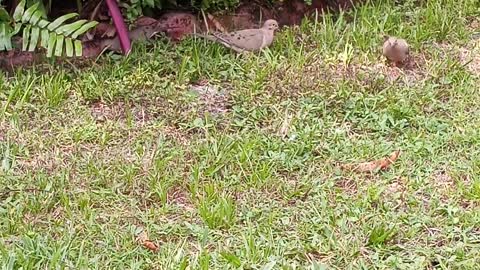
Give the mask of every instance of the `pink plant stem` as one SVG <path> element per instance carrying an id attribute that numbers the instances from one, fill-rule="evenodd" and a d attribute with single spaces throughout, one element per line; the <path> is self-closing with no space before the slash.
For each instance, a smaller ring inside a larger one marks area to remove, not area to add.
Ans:
<path id="1" fill-rule="evenodd" d="M 130 52 L 131 48 L 131 44 L 128 31 L 119 8 L 116 0 L 106 0 L 107 5 L 110 13 L 112 17 L 120 42 L 121 47 L 124 54 L 124 55 L 128 55 Z"/>

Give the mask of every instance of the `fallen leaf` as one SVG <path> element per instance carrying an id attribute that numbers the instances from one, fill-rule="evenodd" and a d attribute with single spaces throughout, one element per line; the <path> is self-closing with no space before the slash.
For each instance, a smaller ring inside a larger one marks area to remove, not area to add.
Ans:
<path id="1" fill-rule="evenodd" d="M 147 240 L 142 243 L 144 247 L 145 247 L 150 250 L 154 252 L 157 252 L 159 248 L 158 245 L 157 245 L 151 241 L 149 240 Z"/>
<path id="2" fill-rule="evenodd" d="M 219 31 L 225 33 L 226 31 L 225 29 L 219 21 L 212 15 L 208 13 L 207 14 L 208 19 L 212 22 L 215 28 Z"/>
<path id="3" fill-rule="evenodd" d="M 96 27 L 88 31 L 82 38 L 83 41 L 88 41 L 100 38 L 111 38 L 115 36 L 116 34 L 116 29 L 114 25 L 107 23 L 99 23 Z"/>
<path id="4" fill-rule="evenodd" d="M 174 41 L 179 41 L 189 34 L 193 33 L 198 27 L 196 17 L 192 14 L 184 12 L 169 12 L 164 14 L 158 19 L 158 23 L 155 24 L 155 28 L 159 33 L 162 32 L 168 37 Z"/>
<path id="5" fill-rule="evenodd" d="M 354 170 L 358 172 L 374 172 L 378 170 L 382 170 L 387 168 L 394 162 L 398 159 L 400 153 L 400 149 L 390 154 L 390 156 L 385 158 L 373 161 L 368 162 L 364 162 L 357 164 L 352 164 L 344 166 L 345 168 Z"/>
<path id="6" fill-rule="evenodd" d="M 157 252 L 159 248 L 157 244 L 148 239 L 148 234 L 145 232 L 147 231 L 143 231 L 138 235 L 137 240 L 138 242 L 146 248 L 154 252 Z"/>
<path id="7" fill-rule="evenodd" d="M 144 26 L 151 25 L 158 22 L 157 20 L 149 17 L 143 16 L 141 17 L 140 17 L 135 21 L 135 25 L 138 26 Z"/>
<path id="8" fill-rule="evenodd" d="M 100 37 L 108 37 L 110 38 L 115 36 L 116 34 L 116 29 L 114 25 L 108 24 L 102 24 L 102 27 L 98 27 L 96 28 Z"/>

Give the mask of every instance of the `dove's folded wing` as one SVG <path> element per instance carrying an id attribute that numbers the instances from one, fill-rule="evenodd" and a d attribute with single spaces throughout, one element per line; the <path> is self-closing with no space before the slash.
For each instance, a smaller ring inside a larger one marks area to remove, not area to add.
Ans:
<path id="1" fill-rule="evenodd" d="M 255 50 L 261 49 L 264 44 L 264 36 L 262 31 L 258 29 L 250 29 L 229 33 L 217 33 L 213 35 L 218 38 L 219 41 L 226 45 L 231 47 L 233 49 L 237 48 L 237 49 L 250 51 Z"/>

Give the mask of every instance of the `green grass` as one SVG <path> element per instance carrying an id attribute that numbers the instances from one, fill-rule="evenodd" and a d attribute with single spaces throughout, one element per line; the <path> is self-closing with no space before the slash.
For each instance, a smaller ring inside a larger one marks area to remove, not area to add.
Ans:
<path id="1" fill-rule="evenodd" d="M 127 58 L 116 60 L 105 57 L 98 63 L 85 68 L 39 66 L 32 70 L 18 70 L 13 78 L 0 75 L 0 265 L 5 269 L 477 269 L 480 264 L 480 113 L 478 41 L 471 39 L 471 20 L 480 16 L 480 2 L 473 0 L 436 0 L 368 3 L 348 12 L 320 17 L 318 23 L 307 19 L 301 26 L 282 29 L 271 49 L 255 54 L 238 56 L 223 47 L 200 40 L 187 39 L 177 46 L 159 41 L 152 47 L 140 46 Z M 385 66 L 379 52 L 382 33 L 402 36 L 410 42 L 419 68 L 401 71 Z M 339 164 L 360 162 L 386 156 L 396 149 L 402 149 L 401 157 L 388 170 L 371 175 L 342 170 Z M 135 241 L 142 230 L 161 248 L 154 254 Z M 191 84 L 204 79 L 221 90 L 198 93 L 191 89 Z M 468 58 L 460 57 L 462 51 L 468 52 Z"/>

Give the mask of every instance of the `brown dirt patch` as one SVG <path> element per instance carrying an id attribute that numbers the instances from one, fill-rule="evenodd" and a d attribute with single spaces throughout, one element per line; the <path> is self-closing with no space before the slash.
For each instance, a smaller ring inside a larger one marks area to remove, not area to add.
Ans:
<path id="1" fill-rule="evenodd" d="M 365 85 L 375 85 L 377 81 L 382 80 L 386 83 L 393 84 L 391 83 L 411 85 L 426 78 L 427 74 L 425 67 L 426 58 L 423 54 L 413 55 L 413 59 L 403 67 L 393 67 L 381 59 L 373 63 L 353 63 L 346 65 L 336 62 L 326 62 L 317 58 L 308 59 L 301 67 L 286 65 L 279 68 L 269 76 L 267 86 L 269 91 L 276 96 L 285 97 L 297 97 L 329 88 L 337 82 L 348 80 L 359 82 Z"/>
<path id="2" fill-rule="evenodd" d="M 208 112 L 214 115 L 224 114 L 230 110 L 230 106 L 229 95 L 227 90 L 216 85 L 212 85 L 207 82 L 201 82 L 190 86 L 190 90 L 197 94 L 201 108 L 199 111 L 200 114 L 205 114 L 203 113 Z"/>
<path id="3" fill-rule="evenodd" d="M 406 208 L 405 197 L 407 190 L 405 181 L 407 180 L 401 178 L 397 178 L 392 182 L 387 185 L 385 191 L 384 190 L 385 197 L 388 201 L 393 202 L 395 203 L 396 207 Z"/>
<path id="4" fill-rule="evenodd" d="M 477 76 L 480 76 L 480 42 L 473 47 L 469 49 L 467 48 L 459 48 L 459 53 L 460 61 L 465 65 L 470 72 Z"/>
<path id="5" fill-rule="evenodd" d="M 358 191 L 358 186 L 356 182 L 352 179 L 346 178 L 342 178 L 342 179 L 335 182 L 335 186 L 343 191 L 347 194 L 352 195 L 356 195 Z"/>
<path id="6" fill-rule="evenodd" d="M 70 173 L 75 173 L 75 168 L 70 161 L 74 159 L 75 153 L 76 152 L 74 146 L 68 145 L 60 145 L 51 147 L 48 152 L 43 151 L 39 151 L 36 153 L 32 152 L 32 155 L 28 157 L 19 157 L 15 160 L 17 169 L 14 169 L 20 173 L 22 172 L 44 170 L 47 172 L 51 173 L 60 169 L 71 167 Z"/>
<path id="7" fill-rule="evenodd" d="M 189 134 L 185 132 L 178 129 L 174 127 L 168 126 L 166 126 L 162 128 L 161 131 L 166 137 L 173 140 L 182 145 L 189 145 L 190 143 L 191 138 L 186 134 Z"/>
<path id="8" fill-rule="evenodd" d="M 395 181 L 387 185 L 386 192 L 390 194 L 397 194 L 405 192 L 406 188 L 405 189 L 404 183 L 403 183 L 399 181 Z"/>
<path id="9" fill-rule="evenodd" d="M 148 122 L 154 117 L 148 108 L 144 106 L 134 104 L 130 104 L 120 101 L 109 104 L 100 101 L 93 103 L 90 107 L 91 115 L 97 122 L 114 121 L 124 121 L 130 116 L 134 122 L 141 126 L 145 125 Z"/>
<path id="10" fill-rule="evenodd" d="M 441 44 L 437 44 L 437 47 L 442 50 L 446 54 L 453 54 L 458 60 L 461 64 L 465 66 L 467 70 L 476 76 L 480 76 L 480 39 L 473 39 L 463 46 L 459 46 L 454 44 L 449 44 L 445 43 Z"/>
<path id="11" fill-rule="evenodd" d="M 175 187 L 170 188 L 167 195 L 167 202 L 171 204 L 174 204 L 188 211 L 195 209 L 188 195 L 188 192 L 182 189 L 182 187 L 177 186 L 173 186 Z"/>
<path id="12" fill-rule="evenodd" d="M 433 173 L 432 178 L 433 184 L 436 188 L 443 189 L 450 189 L 454 187 L 455 187 L 455 183 L 453 179 L 446 170 L 447 169 L 440 169 Z"/>

